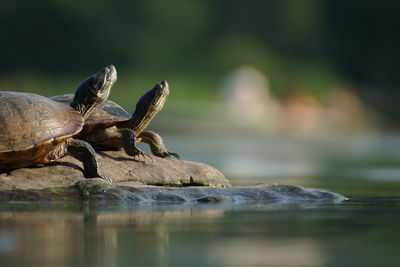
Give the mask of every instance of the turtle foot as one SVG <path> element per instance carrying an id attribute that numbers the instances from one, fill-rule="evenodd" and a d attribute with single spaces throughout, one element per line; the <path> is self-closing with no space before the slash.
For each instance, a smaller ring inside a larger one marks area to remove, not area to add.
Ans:
<path id="1" fill-rule="evenodd" d="M 98 174 L 98 177 L 106 181 L 111 184 L 112 183 L 112 179 L 108 176 L 104 174 Z"/>
<path id="2" fill-rule="evenodd" d="M 100 178 L 104 180 L 109 183 L 112 183 L 112 179 L 108 176 L 102 173 L 98 173 L 95 175 L 85 175 L 86 180 L 87 179 L 91 179 Z"/>
<path id="3" fill-rule="evenodd" d="M 168 157 L 173 156 L 178 160 L 182 160 L 183 159 L 179 156 L 180 155 L 174 152 L 168 151 L 169 155 L 170 156 Z"/>
<path id="4" fill-rule="evenodd" d="M 183 159 L 179 156 L 180 155 L 176 153 L 171 151 L 166 151 L 162 152 L 156 155 L 163 158 L 169 157 L 167 158 L 171 158 L 171 156 L 174 156 L 177 160 L 181 160 Z"/>
<path id="5" fill-rule="evenodd" d="M 134 153 L 133 158 L 138 161 L 141 161 L 146 162 L 146 156 L 150 158 L 153 162 L 152 156 L 144 152 L 139 149 L 136 149 Z M 143 158 L 143 160 L 140 159 Z"/>

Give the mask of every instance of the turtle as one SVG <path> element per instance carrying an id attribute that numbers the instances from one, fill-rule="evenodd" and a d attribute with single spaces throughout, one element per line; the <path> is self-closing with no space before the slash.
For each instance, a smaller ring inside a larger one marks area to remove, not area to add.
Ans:
<path id="1" fill-rule="evenodd" d="M 84 128 L 77 137 L 88 142 L 97 149 L 104 150 L 113 150 L 123 148 L 127 154 L 134 157 L 142 155 L 146 154 L 136 147 L 136 142 L 143 142 L 149 144 L 152 153 L 156 156 L 164 158 L 173 156 L 181 161 L 181 157 L 177 153 L 170 151 L 166 148 L 160 135 L 152 131 L 145 131 L 149 123 L 162 108 L 169 94 L 169 84 L 164 80 L 155 85 L 152 89 L 146 92 L 139 100 L 136 105 L 136 109 L 132 115 L 119 105 L 110 100 L 106 101 L 85 120 Z M 69 94 L 50 97 L 51 99 L 65 104 L 70 104 L 74 96 Z"/>
<path id="2" fill-rule="evenodd" d="M 49 163 L 68 154 L 82 162 L 84 169 L 83 173 L 86 178 L 99 177 L 109 181 L 111 180 L 99 171 L 94 149 L 89 143 L 75 138 L 83 128 L 85 120 L 96 107 L 107 99 L 111 89 L 117 78 L 115 66 L 111 65 L 84 80 L 77 89 L 70 105 L 64 105 L 41 95 L 25 92 L 0 91 L 0 170 L 9 170 L 41 164 Z"/>

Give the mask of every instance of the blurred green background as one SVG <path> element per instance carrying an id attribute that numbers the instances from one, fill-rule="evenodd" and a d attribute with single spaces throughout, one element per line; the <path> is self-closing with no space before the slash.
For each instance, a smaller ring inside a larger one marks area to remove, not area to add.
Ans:
<path id="1" fill-rule="evenodd" d="M 163 1 L 93 0 L 81 1 L 67 0 L 18 1 L 4 0 L 0 11 L 0 29 L 3 37 L 0 43 L 2 63 L 0 67 L 0 90 L 29 91 L 47 95 L 73 92 L 81 80 L 109 64 L 114 64 L 119 72 L 119 79 L 110 97 L 132 110 L 137 98 L 161 79 L 167 79 L 171 86 L 171 103 L 175 103 L 169 112 L 196 112 L 195 108 L 184 106 L 179 110 L 179 103 L 190 103 L 194 101 L 219 102 L 221 95 L 219 91 L 224 77 L 240 66 L 251 66 L 267 76 L 272 94 L 278 98 L 284 97 L 295 87 L 317 98 L 323 96 L 334 86 L 344 86 L 359 96 L 361 100 L 380 114 L 384 114 L 384 125 L 395 125 L 400 113 L 398 102 L 400 89 L 399 65 L 400 29 L 400 2 L 388 0 L 323 0 L 247 0 L 206 0 L 198 1 L 176 0 Z"/>

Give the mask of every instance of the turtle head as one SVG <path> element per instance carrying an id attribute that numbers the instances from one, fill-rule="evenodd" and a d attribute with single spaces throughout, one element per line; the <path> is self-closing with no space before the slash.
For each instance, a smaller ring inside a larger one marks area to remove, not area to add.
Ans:
<path id="1" fill-rule="evenodd" d="M 152 89 L 146 92 L 140 99 L 137 104 L 138 105 L 144 105 L 149 111 L 154 109 L 158 111 L 157 112 L 161 110 L 169 94 L 169 87 L 168 83 L 164 80 L 155 85 Z"/>
<path id="2" fill-rule="evenodd" d="M 113 65 L 109 65 L 101 70 L 97 73 L 87 78 L 80 84 L 75 93 L 73 101 L 70 106 L 72 107 L 80 112 L 85 118 L 89 116 L 90 112 L 107 99 L 109 95 L 111 88 L 114 84 L 117 79 L 117 73 L 116 69 Z"/>
<path id="3" fill-rule="evenodd" d="M 131 128 L 133 128 L 136 132 L 138 134 L 143 131 L 154 117 L 163 107 L 166 101 L 169 94 L 169 84 L 164 80 L 155 85 L 152 89 L 146 92 L 139 100 L 136 105 L 136 109 L 132 116 L 131 122 L 132 124 Z"/>

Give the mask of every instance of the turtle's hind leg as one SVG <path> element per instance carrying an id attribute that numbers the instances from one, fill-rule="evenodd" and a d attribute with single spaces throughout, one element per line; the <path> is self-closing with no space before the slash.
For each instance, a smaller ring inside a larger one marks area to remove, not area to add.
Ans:
<path id="1" fill-rule="evenodd" d="M 177 153 L 167 150 L 162 139 L 160 135 L 152 131 L 144 131 L 137 136 L 137 140 L 145 143 L 149 144 L 151 150 L 154 155 L 160 157 L 164 158 L 168 157 L 173 156 L 179 160 L 181 160 L 181 158 Z"/>

